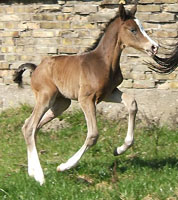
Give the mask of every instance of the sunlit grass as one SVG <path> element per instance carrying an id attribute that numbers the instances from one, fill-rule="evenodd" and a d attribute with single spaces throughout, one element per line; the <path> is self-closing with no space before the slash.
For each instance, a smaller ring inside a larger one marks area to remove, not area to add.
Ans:
<path id="1" fill-rule="evenodd" d="M 122 199 L 126 200 L 155 199 L 166 199 L 170 198 L 174 199 L 178 198 L 178 155 L 177 151 L 178 143 L 178 131 L 169 129 L 165 127 L 161 128 L 151 126 L 143 128 L 137 128 L 135 132 L 135 142 L 134 147 L 128 150 L 125 154 L 118 157 L 113 157 L 113 149 L 123 143 L 126 132 L 126 126 L 115 121 L 107 120 L 102 116 L 98 115 L 98 124 L 100 135 L 97 145 L 91 148 L 82 158 L 78 166 L 75 168 L 65 172 L 57 173 L 56 168 L 60 163 L 64 162 L 78 150 L 82 145 L 85 139 L 87 129 L 83 114 L 77 111 L 71 114 L 66 113 L 58 119 L 63 120 L 64 118 L 69 126 L 58 131 L 52 130 L 48 132 L 39 131 L 37 145 L 41 163 L 45 174 L 46 182 L 42 187 L 27 175 L 27 169 L 26 146 L 21 132 L 21 128 L 25 120 L 30 114 L 32 110 L 28 105 L 22 105 L 20 108 L 7 110 L 0 115 L 0 199 L 21 200 L 46 200 L 50 199 L 55 200 L 117 200 Z"/>

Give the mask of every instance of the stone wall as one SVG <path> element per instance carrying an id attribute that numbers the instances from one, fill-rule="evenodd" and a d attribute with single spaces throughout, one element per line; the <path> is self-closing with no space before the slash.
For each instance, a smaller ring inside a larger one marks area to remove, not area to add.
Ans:
<path id="1" fill-rule="evenodd" d="M 4 4 L 0 4 L 0 85 L 6 85 L 13 84 L 12 79 L 13 72 L 21 63 L 30 62 L 38 64 L 42 58 L 47 55 L 67 54 L 80 53 L 90 47 L 110 19 L 115 16 L 118 9 L 119 0 L 110 0 L 96 1 L 84 0 L 82 1 L 58 1 L 58 4 L 14 4 L 8 5 Z M 175 43 L 178 39 L 178 0 L 140 0 L 138 7 L 137 17 L 141 20 L 144 27 L 148 33 L 154 40 L 163 45 L 169 45 Z M 122 64 L 122 70 L 124 77 L 124 81 L 121 87 L 130 88 L 145 88 L 149 89 L 153 88 L 164 89 L 178 89 L 178 70 L 169 75 L 159 75 L 150 71 L 144 63 L 144 60 L 149 60 L 148 56 L 133 49 L 129 48 L 124 51 L 121 62 Z M 160 54 L 168 53 L 168 49 L 160 48 Z M 131 7 L 129 4 L 127 8 Z"/>
<path id="2" fill-rule="evenodd" d="M 76 1 L 58 1 L 58 4 L 10 4 L 8 0 L 4 0 L 0 5 L 0 111 L 10 107 L 18 106 L 21 103 L 34 104 L 34 97 L 29 86 L 25 85 L 24 89 L 20 89 L 12 81 L 12 73 L 21 63 L 30 62 L 38 64 L 45 55 L 51 55 L 81 53 L 90 47 L 108 22 L 117 13 L 119 0 L 98 0 L 94 1 L 90 0 Z M 148 56 L 133 49 L 129 48 L 123 51 L 121 63 L 124 80 L 121 91 L 125 91 L 137 99 L 139 111 L 137 117 L 141 122 L 146 121 L 153 122 L 157 124 L 171 125 L 175 128 L 178 123 L 178 70 L 169 75 L 159 75 L 150 71 L 144 63 L 144 60 L 149 60 Z M 159 43 L 165 46 L 173 44 L 178 41 L 178 0 L 140 0 L 138 7 L 137 17 L 141 20 L 143 25 L 150 36 Z M 99 111 L 110 118 L 121 119 L 126 117 L 128 113 L 126 108 L 121 104 L 119 105 L 103 103 L 97 107 Z M 160 48 L 160 56 L 169 52 L 168 49 Z M 24 80 L 29 83 L 29 73 L 26 72 Z M 127 2 L 127 8 L 131 7 L 129 0 Z M 17 2 L 20 0 L 11 0 Z"/>

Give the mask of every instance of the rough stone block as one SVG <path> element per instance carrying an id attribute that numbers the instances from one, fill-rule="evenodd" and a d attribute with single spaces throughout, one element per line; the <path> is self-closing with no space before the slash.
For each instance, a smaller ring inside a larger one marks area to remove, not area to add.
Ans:
<path id="1" fill-rule="evenodd" d="M 140 0 L 139 3 L 142 4 L 149 4 L 154 3 L 154 0 Z"/>
<path id="2" fill-rule="evenodd" d="M 3 22 L 0 22 L 0 29 L 4 29 L 4 25 L 5 26 Z"/>
<path id="3" fill-rule="evenodd" d="M 137 18 L 142 21 L 149 21 L 150 18 L 148 17 L 152 14 L 151 13 L 147 13 L 137 12 L 136 15 Z"/>
<path id="4" fill-rule="evenodd" d="M 53 39 L 55 38 L 37 38 L 33 40 L 35 46 L 51 46 L 52 44 L 52 46 L 61 42 L 58 42 L 62 39 L 60 38 L 55 39 L 57 38 Z"/>
<path id="5" fill-rule="evenodd" d="M 151 80 L 135 80 L 133 84 L 133 88 L 142 89 L 150 88 L 154 88 L 155 86 L 155 82 Z"/>
<path id="6" fill-rule="evenodd" d="M 131 79 L 127 79 L 129 80 L 123 80 L 122 84 L 118 87 L 125 88 L 132 88 L 133 86 L 133 80 Z"/>
<path id="7" fill-rule="evenodd" d="M 145 80 L 145 76 L 144 72 L 132 72 L 131 74 L 131 78 L 135 80 Z"/>
<path id="8" fill-rule="evenodd" d="M 49 38 L 47 37 L 51 38 L 49 37 L 54 37 L 54 32 L 50 31 L 35 30 L 34 30 L 32 34 L 32 36 L 36 38 L 37 37 L 42 38 L 40 37 L 45 38 Z"/>
<path id="9" fill-rule="evenodd" d="M 96 13 L 89 16 L 88 19 L 89 22 L 109 22 L 111 18 L 112 19 L 115 15 L 115 13 L 110 13 L 102 12 L 104 13 L 99 12 L 101 13 Z"/>
<path id="10" fill-rule="evenodd" d="M 3 31 L 1 32 L 0 33 L 1 37 L 11 37 L 16 38 L 14 37 L 19 37 L 19 32 L 17 31 Z"/>
<path id="11" fill-rule="evenodd" d="M 71 28 L 76 29 L 96 29 L 97 28 L 96 24 L 83 22 L 74 22 L 71 24 Z"/>
<path id="12" fill-rule="evenodd" d="M 87 46 L 87 47 L 92 45 L 95 41 L 94 39 L 89 39 L 85 38 L 85 39 L 80 40 L 82 39 L 75 39 L 73 40 L 73 44 L 76 45 Z"/>
<path id="13" fill-rule="evenodd" d="M 172 23 L 168 24 L 162 24 L 160 25 L 161 29 L 166 29 L 164 30 L 169 29 L 175 29 L 176 30 L 177 29 L 178 31 L 178 22 L 177 24 L 175 23 Z"/>
<path id="14" fill-rule="evenodd" d="M 40 23 L 40 28 L 49 29 L 69 29 L 70 27 L 70 22 L 56 22 L 58 23 L 52 22 L 44 22 Z"/>
<path id="15" fill-rule="evenodd" d="M 0 14 L 6 13 L 5 12 L 4 6 L 0 6 Z"/>
<path id="16" fill-rule="evenodd" d="M 61 44 L 67 46 L 72 45 L 73 44 L 73 40 L 70 38 L 62 38 L 61 40 Z"/>
<path id="17" fill-rule="evenodd" d="M 6 62 L 0 62 L 0 70 L 4 70 L 9 69 L 9 64 Z"/>
<path id="18" fill-rule="evenodd" d="M 12 7 L 14 8 L 14 13 L 33 13 L 34 12 L 34 8 L 30 5 L 26 6 L 16 6 Z"/>
<path id="19" fill-rule="evenodd" d="M 163 74 L 165 75 L 163 75 L 155 73 L 153 75 L 154 79 L 159 80 L 172 80 L 176 79 L 177 75 L 175 72 L 167 75 Z"/>
<path id="20" fill-rule="evenodd" d="M 14 8 L 10 6 L 4 8 L 6 13 L 9 14 L 13 14 L 14 12 Z"/>
<path id="21" fill-rule="evenodd" d="M 18 24 L 18 28 L 27 30 L 32 29 L 30 30 L 35 29 L 39 29 L 40 27 L 39 23 L 33 22 L 22 22 Z"/>
<path id="22" fill-rule="evenodd" d="M 126 0 L 103 0 L 101 3 L 101 5 L 105 5 L 118 4 L 120 3 L 125 4 L 126 2 Z"/>
<path id="23" fill-rule="evenodd" d="M 161 10 L 161 9 L 160 5 L 145 5 L 147 6 L 143 5 L 138 5 L 137 8 L 139 12 L 160 12 Z"/>
<path id="24" fill-rule="evenodd" d="M 65 4 L 66 2 L 67 1 L 58 0 L 58 4 L 61 5 Z"/>
<path id="25" fill-rule="evenodd" d="M 9 70 L 2 69 L 1 71 L 0 69 L 0 77 L 2 77 L 3 78 L 8 76 L 9 75 L 13 74 L 13 72 Z"/>
<path id="26" fill-rule="evenodd" d="M 155 0 L 155 3 L 165 3 L 169 4 L 178 3 L 177 0 Z"/>
<path id="27" fill-rule="evenodd" d="M 4 28 L 9 29 L 16 29 L 18 25 L 18 23 L 17 22 L 13 22 L 9 21 L 11 22 L 5 22 L 4 24 Z"/>
<path id="28" fill-rule="evenodd" d="M 45 54 L 57 54 L 57 48 L 55 47 L 50 47 L 38 46 L 34 49 L 36 49 L 36 52 L 42 54 L 40 53 Z"/>
<path id="29" fill-rule="evenodd" d="M 7 46 L 9 47 L 3 46 L 1 48 L 1 52 L 4 53 L 15 53 L 16 51 L 16 47 L 12 46 Z"/>
<path id="30" fill-rule="evenodd" d="M 63 7 L 62 12 L 65 13 L 72 13 L 74 10 L 73 6 L 68 6 L 70 7 Z"/>
<path id="31" fill-rule="evenodd" d="M 18 61 L 19 60 L 19 56 L 17 55 L 13 55 L 15 54 L 11 55 L 8 54 L 6 56 L 5 55 L 6 61 L 11 62 Z"/>
<path id="32" fill-rule="evenodd" d="M 73 20 L 73 15 L 72 17 L 71 13 L 63 13 L 61 14 L 56 16 L 56 19 L 60 21 L 70 20 L 68 19 L 72 18 Z"/>
<path id="33" fill-rule="evenodd" d="M 19 60 L 22 61 L 33 61 L 34 60 L 34 56 L 28 55 L 21 55 Z"/>
<path id="34" fill-rule="evenodd" d="M 61 54 L 71 54 L 78 53 L 79 52 L 79 48 L 78 48 L 74 46 L 59 46 L 58 49 L 58 53 Z"/>
<path id="35" fill-rule="evenodd" d="M 97 12 L 97 6 L 95 5 L 89 5 L 85 4 L 87 5 L 76 5 L 74 6 L 74 10 L 76 13 L 85 14 L 93 13 Z"/>
<path id="36" fill-rule="evenodd" d="M 159 14 L 153 14 L 149 16 L 149 21 L 152 22 L 173 22 L 175 19 L 175 15 L 171 13 L 161 13 Z"/>
<path id="37" fill-rule="evenodd" d="M 178 89 L 178 81 L 173 81 L 169 83 L 169 88 L 172 89 Z"/>
<path id="38" fill-rule="evenodd" d="M 6 45 L 9 46 L 7 45 L 14 46 L 15 44 L 15 39 L 10 37 L 11 38 L 7 37 L 3 39 L 4 46 L 5 45 Z"/>
<path id="39" fill-rule="evenodd" d="M 24 15 L 17 15 L 14 14 L 10 15 L 0 15 L 0 21 L 18 21 L 25 20 L 23 21 L 27 20 L 30 20 L 30 15 L 22 14 Z"/>
<path id="40" fill-rule="evenodd" d="M 4 60 L 5 58 L 5 56 L 4 55 L 0 55 L 0 61 Z"/>
<path id="41" fill-rule="evenodd" d="M 152 36 L 159 38 L 176 38 L 178 36 L 178 32 L 176 31 L 169 31 L 159 30 L 161 31 L 157 31 L 152 34 Z"/>
<path id="42" fill-rule="evenodd" d="M 50 4 L 52 5 L 48 4 L 44 5 L 46 4 L 44 4 L 38 8 L 38 13 L 47 13 L 47 12 L 51 13 L 56 12 L 60 12 L 61 10 L 61 6 L 60 5 Z"/>
<path id="43" fill-rule="evenodd" d="M 24 53 L 24 46 L 16 46 L 16 52 L 17 54 L 21 54 Z"/>
<path id="44" fill-rule="evenodd" d="M 175 6 L 174 4 L 172 5 L 165 5 L 163 8 L 164 11 L 171 12 L 178 12 L 178 6 Z"/>
<path id="45" fill-rule="evenodd" d="M 54 20 L 54 15 L 46 14 L 38 14 L 33 16 L 33 20 L 41 21 L 45 20 L 46 21 L 50 21 Z"/>

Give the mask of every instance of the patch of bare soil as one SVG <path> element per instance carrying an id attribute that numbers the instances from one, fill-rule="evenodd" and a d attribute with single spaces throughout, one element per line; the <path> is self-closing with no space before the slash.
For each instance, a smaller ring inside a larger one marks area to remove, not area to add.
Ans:
<path id="1" fill-rule="evenodd" d="M 42 127 L 42 131 L 44 132 L 48 132 L 52 130 L 55 131 L 57 131 L 63 128 L 66 128 L 70 126 L 69 123 L 68 123 L 64 120 L 60 120 L 57 118 L 54 119 L 50 122 L 46 124 Z"/>

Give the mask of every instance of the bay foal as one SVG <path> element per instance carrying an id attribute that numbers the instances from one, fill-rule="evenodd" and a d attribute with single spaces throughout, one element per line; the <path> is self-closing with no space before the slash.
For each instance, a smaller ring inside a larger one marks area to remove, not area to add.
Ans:
<path id="1" fill-rule="evenodd" d="M 129 115 L 128 124 L 128 129 L 124 144 L 120 147 L 117 147 L 114 152 L 114 155 L 118 155 L 124 152 L 133 144 L 134 136 L 134 130 L 135 118 L 137 110 L 137 105 L 134 98 L 120 91 L 117 86 L 121 84 L 123 80 L 122 74 L 120 68 L 120 58 L 122 51 L 125 47 L 132 47 L 141 51 L 147 52 L 150 56 L 156 54 L 159 46 L 152 40 L 148 36 L 141 25 L 138 19 L 135 18 L 136 6 L 133 7 L 130 11 L 126 11 L 123 5 L 119 5 L 119 15 L 110 21 L 103 35 L 94 49 L 82 54 L 70 56 L 66 55 L 45 58 L 37 67 L 34 65 L 29 63 L 21 65 L 16 72 L 14 80 L 19 83 L 22 81 L 22 74 L 27 68 L 31 68 L 33 71 L 31 79 L 31 86 L 36 98 L 36 103 L 33 111 L 31 115 L 26 121 L 22 129 L 27 146 L 28 160 L 28 174 L 36 179 L 40 184 L 44 184 L 44 175 L 42 170 L 37 152 L 35 141 L 35 136 L 36 130 L 59 115 L 69 107 L 71 103 L 71 99 L 78 101 L 84 113 L 87 124 L 88 133 L 85 141 L 82 147 L 65 163 L 60 164 L 57 168 L 58 171 L 65 171 L 75 166 L 78 162 L 86 150 L 88 149 L 96 143 L 98 138 L 98 133 L 96 119 L 96 105 L 102 101 L 118 103 L 123 103 L 128 110 Z"/>

